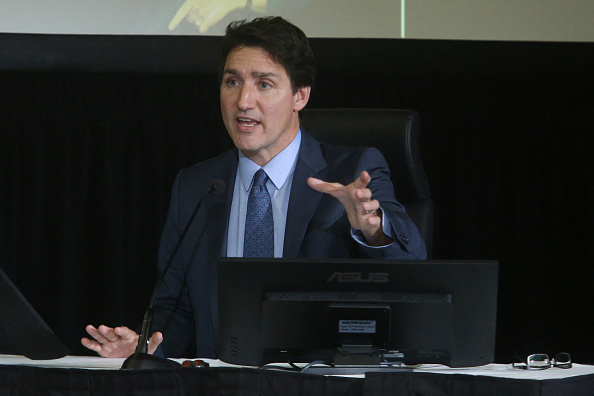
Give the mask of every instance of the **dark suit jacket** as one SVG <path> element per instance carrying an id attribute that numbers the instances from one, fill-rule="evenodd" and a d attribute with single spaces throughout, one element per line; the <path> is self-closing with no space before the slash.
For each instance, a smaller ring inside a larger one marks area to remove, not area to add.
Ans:
<path id="1" fill-rule="evenodd" d="M 426 255 L 425 245 L 416 227 L 406 214 L 401 204 L 396 201 L 386 162 L 378 150 L 371 148 L 348 148 L 320 143 L 302 129 L 302 141 L 293 179 L 288 208 L 283 257 L 334 258 L 351 258 L 424 259 Z M 163 233 L 159 256 L 159 267 L 162 272 L 200 197 L 204 197 L 196 216 L 157 293 L 154 310 L 153 331 L 164 331 L 162 354 L 170 357 L 216 357 L 217 311 L 216 276 L 216 263 L 218 258 L 226 255 L 227 228 L 238 162 L 238 150 L 231 150 L 219 156 L 182 170 L 174 183 L 168 217 Z M 350 235 L 351 228 L 342 204 L 333 197 L 313 190 L 307 184 L 306 179 L 311 176 L 327 181 L 349 184 L 357 178 L 363 169 L 372 175 L 369 187 L 389 219 L 395 241 L 390 247 L 378 249 L 361 246 Z M 214 179 L 222 180 L 227 187 L 222 194 L 204 195 Z"/>

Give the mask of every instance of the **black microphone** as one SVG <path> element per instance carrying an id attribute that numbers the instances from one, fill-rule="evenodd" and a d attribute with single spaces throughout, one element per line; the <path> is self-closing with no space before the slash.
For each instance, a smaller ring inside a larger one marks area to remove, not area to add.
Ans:
<path id="1" fill-rule="evenodd" d="M 172 360 L 148 354 L 149 333 L 151 328 L 153 307 L 157 291 L 177 253 L 205 198 L 219 195 L 223 193 L 225 189 L 225 183 L 219 179 L 213 179 L 209 184 L 208 188 L 200 197 L 175 246 L 167 261 L 163 270 L 160 274 L 152 293 L 148 306 L 143 319 L 143 323 L 137 346 L 136 351 L 123 362 L 122 369 L 139 369 L 160 368 L 179 367 L 180 364 Z"/>

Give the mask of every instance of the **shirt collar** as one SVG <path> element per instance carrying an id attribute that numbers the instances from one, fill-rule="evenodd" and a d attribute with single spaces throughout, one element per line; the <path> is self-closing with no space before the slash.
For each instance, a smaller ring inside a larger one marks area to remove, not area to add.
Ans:
<path id="1" fill-rule="evenodd" d="M 282 151 L 278 154 L 267 164 L 263 168 L 268 176 L 275 186 L 278 191 L 285 183 L 294 170 L 297 156 L 298 156 L 301 140 L 301 130 L 299 129 L 298 133 L 291 143 Z M 239 160 L 238 171 L 241 179 L 242 185 L 245 191 L 249 191 L 252 181 L 254 175 L 261 167 L 248 158 L 239 149 Z"/>

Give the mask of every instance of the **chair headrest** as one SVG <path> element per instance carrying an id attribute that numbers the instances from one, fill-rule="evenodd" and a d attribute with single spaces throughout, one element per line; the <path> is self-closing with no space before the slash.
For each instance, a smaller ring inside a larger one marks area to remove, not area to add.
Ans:
<path id="1" fill-rule="evenodd" d="M 402 203 L 421 200 L 429 198 L 431 194 L 428 180 L 422 163 L 419 144 L 420 127 L 419 114 L 412 110 L 388 109 L 308 109 L 301 112 L 301 123 L 305 129 L 319 140 L 323 142 L 347 146 L 375 147 L 381 151 L 389 165 L 397 197 Z"/>

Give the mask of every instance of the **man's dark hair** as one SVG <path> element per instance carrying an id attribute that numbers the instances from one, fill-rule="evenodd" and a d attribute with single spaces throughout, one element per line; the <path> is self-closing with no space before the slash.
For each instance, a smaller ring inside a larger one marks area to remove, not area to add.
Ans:
<path id="1" fill-rule="evenodd" d="M 249 21 L 243 20 L 230 23 L 227 27 L 223 42 L 220 71 L 222 76 L 223 69 L 228 55 L 233 49 L 244 47 L 257 47 L 266 50 L 276 62 L 284 67 L 291 81 L 292 89 L 295 94 L 301 88 L 313 85 L 315 76 L 314 57 L 307 37 L 301 29 L 280 17 L 262 17 Z"/>

